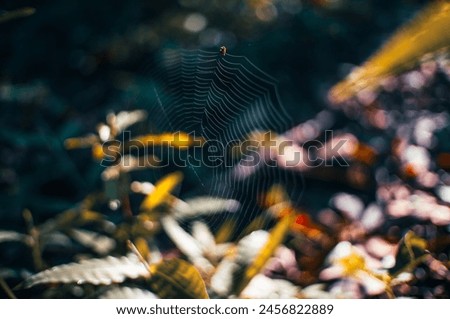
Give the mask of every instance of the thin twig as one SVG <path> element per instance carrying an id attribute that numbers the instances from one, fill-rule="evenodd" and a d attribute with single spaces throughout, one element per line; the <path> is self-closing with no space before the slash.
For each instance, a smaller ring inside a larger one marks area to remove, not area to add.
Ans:
<path id="1" fill-rule="evenodd" d="M 125 218 L 130 219 L 133 217 L 133 214 L 129 197 L 129 184 L 130 186 L 129 176 L 125 173 L 121 173 L 119 176 L 118 184 L 120 196 L 120 199 L 122 203 L 122 210 Z"/>
<path id="2" fill-rule="evenodd" d="M 394 278 L 400 275 L 401 273 L 408 272 L 412 273 L 417 266 L 421 263 L 425 261 L 428 256 L 426 253 L 425 255 L 423 255 L 411 260 L 411 261 L 402 268 L 393 274 L 392 277 Z"/>
<path id="3" fill-rule="evenodd" d="M 130 200 L 128 194 L 124 194 L 122 198 L 122 205 L 123 211 L 125 218 L 129 219 L 133 217 L 133 213 L 131 207 Z"/>
<path id="4" fill-rule="evenodd" d="M 137 256 L 141 263 L 145 266 L 151 276 L 152 272 L 151 268 L 149 264 L 142 255 L 137 248 L 131 241 L 132 240 L 127 240 L 127 245 L 130 250 Z"/>
<path id="5" fill-rule="evenodd" d="M 8 297 L 8 298 L 13 299 L 17 299 L 17 298 L 6 282 L 1 276 L 0 278 L 0 285 L 3 289 Z"/>
<path id="6" fill-rule="evenodd" d="M 44 263 L 42 259 L 40 247 L 39 232 L 39 230 L 35 227 L 33 218 L 31 212 L 27 209 L 26 208 L 23 212 L 23 217 L 27 226 L 28 232 L 29 234 L 32 238 L 32 255 L 36 270 L 42 270 L 46 267 L 44 267 Z"/>
<path id="7" fill-rule="evenodd" d="M 395 299 L 396 297 L 392 289 L 389 285 L 386 285 L 385 287 L 385 291 L 389 299 Z"/>

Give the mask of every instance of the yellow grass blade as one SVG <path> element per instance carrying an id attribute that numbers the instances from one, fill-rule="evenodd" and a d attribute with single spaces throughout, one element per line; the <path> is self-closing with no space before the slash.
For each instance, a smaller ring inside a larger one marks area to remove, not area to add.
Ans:
<path id="1" fill-rule="evenodd" d="M 227 242 L 231 239 L 234 233 L 236 225 L 236 221 L 233 219 L 227 219 L 220 227 L 216 233 L 215 236 L 215 240 L 216 244 L 219 244 Z"/>
<path id="2" fill-rule="evenodd" d="M 334 86 L 330 91 L 330 100 L 334 103 L 340 103 L 354 96 L 359 92 L 363 90 L 372 90 L 377 88 L 382 80 L 391 75 L 395 75 L 405 71 L 413 67 L 419 63 L 422 57 L 427 54 L 436 52 L 439 50 L 450 46 L 450 2 L 446 1 L 440 1 L 432 3 L 426 7 L 412 20 L 395 33 L 385 44 L 382 48 L 371 57 L 360 67 L 351 72 L 345 79 Z"/>

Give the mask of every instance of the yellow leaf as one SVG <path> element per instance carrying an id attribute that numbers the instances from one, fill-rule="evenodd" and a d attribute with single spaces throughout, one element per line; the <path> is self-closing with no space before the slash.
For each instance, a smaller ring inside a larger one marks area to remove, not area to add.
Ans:
<path id="1" fill-rule="evenodd" d="M 64 142 L 64 144 L 65 148 L 71 150 L 71 149 L 82 148 L 90 147 L 99 141 L 98 137 L 94 135 L 87 135 L 89 136 L 81 137 L 67 138 Z"/>
<path id="2" fill-rule="evenodd" d="M 245 271 L 244 275 L 236 291 L 236 295 L 239 295 L 242 290 L 246 287 L 253 277 L 259 273 L 262 269 L 268 260 L 272 255 L 276 249 L 283 241 L 285 237 L 289 231 L 291 225 L 295 219 L 295 214 L 287 214 L 279 220 L 275 227 L 271 231 L 269 235 L 267 242 L 264 246 L 258 253 L 253 262 L 249 265 Z"/>
<path id="3" fill-rule="evenodd" d="M 134 137 L 131 141 L 127 143 L 127 148 L 131 146 L 146 147 L 158 145 L 163 145 L 176 148 L 186 148 L 192 146 L 201 146 L 204 142 L 204 138 L 199 138 L 193 137 L 186 133 L 182 132 L 178 132 L 174 133 L 165 133 L 157 135 L 158 134 L 151 134 Z"/>
<path id="4" fill-rule="evenodd" d="M 99 143 L 94 143 L 96 144 L 92 145 L 92 156 L 94 159 L 99 161 L 99 160 L 103 159 L 104 155 L 104 153 L 103 146 Z"/>
<path id="5" fill-rule="evenodd" d="M 242 238 L 256 230 L 261 229 L 267 224 L 266 216 L 262 215 L 260 215 L 256 217 L 243 229 L 238 238 Z"/>
<path id="6" fill-rule="evenodd" d="M 422 57 L 429 53 L 433 53 L 450 45 L 450 3 L 447 1 L 437 1 L 430 4 L 418 15 L 393 35 L 380 50 L 365 62 L 363 66 L 358 68 L 353 71 L 342 81 L 333 87 L 330 91 L 330 100 L 335 103 L 340 103 L 354 96 L 359 92 L 366 89 L 371 90 L 375 89 L 379 86 L 381 81 L 391 75 L 395 75 L 405 71 L 417 65 Z"/>
<path id="7" fill-rule="evenodd" d="M 150 284 L 152 291 L 156 293 L 161 299 L 184 299 L 188 298 L 199 299 L 208 299 L 209 297 L 207 293 L 205 284 L 200 274 L 193 265 L 181 259 L 175 258 L 173 259 L 163 260 L 161 263 L 151 266 L 151 271 Z"/>
<path id="8" fill-rule="evenodd" d="M 98 212 L 86 209 L 84 210 L 82 210 L 79 215 L 80 219 L 80 222 L 87 223 L 91 222 L 95 222 L 104 220 L 104 217 L 99 213 Z"/>
<path id="9" fill-rule="evenodd" d="M 183 174 L 180 172 L 174 172 L 164 177 L 156 183 L 155 188 L 152 192 L 147 195 L 141 205 L 140 209 L 143 211 L 150 211 L 170 198 L 171 196 L 170 192 L 178 185 L 180 184 L 183 178 Z"/>
<path id="10" fill-rule="evenodd" d="M 289 202 L 290 200 L 289 196 L 283 186 L 279 184 L 274 184 L 262 197 L 261 203 L 262 207 L 267 208 L 273 206 L 282 202 Z"/>
<path id="11" fill-rule="evenodd" d="M 215 240 L 216 244 L 224 243 L 229 241 L 234 233 L 234 230 L 236 226 L 236 223 L 234 219 L 227 219 L 221 226 L 218 230 L 215 235 Z"/>

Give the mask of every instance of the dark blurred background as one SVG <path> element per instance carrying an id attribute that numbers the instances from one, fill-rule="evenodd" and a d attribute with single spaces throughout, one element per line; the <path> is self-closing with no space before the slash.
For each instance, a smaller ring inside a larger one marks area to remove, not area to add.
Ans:
<path id="1" fill-rule="evenodd" d="M 145 81 L 141 81 L 155 52 L 165 47 L 200 48 L 218 51 L 221 45 L 225 45 L 231 54 L 245 56 L 256 65 L 278 80 L 281 98 L 294 124 L 309 119 L 326 106 L 326 96 L 328 88 L 347 74 L 352 66 L 360 64 L 400 25 L 411 17 L 426 1 L 402 0 L 241 0 L 184 0 L 146 1 L 140 0 L 118 1 L 105 0 L 25 1 L 0 1 L 0 13 L 30 7 L 37 9 L 33 15 L 0 23 L 0 221 L 3 228 L 15 228 L 18 222 L 22 223 L 21 211 L 28 207 L 37 220 L 44 220 L 74 205 L 100 185 L 101 167 L 92 160 L 90 151 L 69 152 L 62 147 L 64 139 L 94 131 L 96 123 L 103 120 L 107 111 L 145 108 Z"/>

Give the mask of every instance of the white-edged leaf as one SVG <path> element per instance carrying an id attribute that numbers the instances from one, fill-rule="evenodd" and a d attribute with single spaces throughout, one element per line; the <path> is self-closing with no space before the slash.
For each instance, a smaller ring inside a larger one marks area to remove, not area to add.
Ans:
<path id="1" fill-rule="evenodd" d="M 338 297 L 340 297 L 331 293 L 326 290 L 326 285 L 322 283 L 318 283 L 320 284 L 313 284 L 302 289 L 301 292 L 301 296 L 305 299 L 334 299 Z"/>
<path id="2" fill-rule="evenodd" d="M 300 291 L 299 287 L 290 282 L 286 280 L 270 278 L 262 274 L 257 274 L 249 283 L 241 293 L 241 297 L 247 299 L 289 299 L 296 298 Z"/>
<path id="3" fill-rule="evenodd" d="M 269 233 L 264 230 L 257 230 L 242 238 L 239 242 L 237 248 L 237 262 L 241 264 L 246 265 L 250 264 L 255 258 L 258 254 L 261 249 L 262 249 L 269 239 Z"/>
<path id="4" fill-rule="evenodd" d="M 47 233 L 43 233 L 40 238 L 40 241 L 41 249 L 48 246 L 59 247 L 66 249 L 73 247 L 73 243 L 71 239 L 65 234 L 61 232 L 57 231 L 53 231 L 55 232 Z"/>
<path id="5" fill-rule="evenodd" d="M 174 214 L 176 218 L 186 218 L 197 217 L 197 216 L 214 214 L 222 212 L 236 212 L 240 207 L 239 202 L 233 199 L 227 199 L 205 196 L 201 196 L 186 200 L 185 203 L 188 205 L 175 205 L 175 210 Z"/>
<path id="6" fill-rule="evenodd" d="M 28 235 L 20 233 L 14 231 L 0 230 L 0 243 L 5 242 L 13 242 L 17 241 L 22 242 L 26 242 L 29 237 Z"/>
<path id="7" fill-rule="evenodd" d="M 192 225 L 192 236 L 195 238 L 202 248 L 204 252 L 214 250 L 215 246 L 215 239 L 208 226 L 203 222 L 199 221 L 195 221 Z"/>
<path id="8" fill-rule="evenodd" d="M 229 252 L 233 245 L 233 243 L 229 242 L 225 243 L 217 244 L 216 245 L 213 252 L 212 252 L 215 257 L 220 260 L 221 259 Z"/>
<path id="9" fill-rule="evenodd" d="M 104 235 L 99 234 L 99 233 L 81 229 L 73 229 L 69 231 L 71 237 L 77 241 L 84 246 L 89 248 L 101 255 L 105 255 L 114 249 L 116 245 L 116 241 L 111 238 Z"/>
<path id="10" fill-rule="evenodd" d="M 219 297 L 224 298 L 228 297 L 233 288 L 233 284 L 234 274 L 238 272 L 239 270 L 244 268 L 239 265 L 234 261 L 233 256 L 228 256 L 223 259 L 217 267 L 215 272 L 211 279 L 210 285 L 210 289 Z"/>
<path id="11" fill-rule="evenodd" d="M 119 179 L 120 174 L 145 169 L 151 167 L 156 167 L 158 159 L 153 155 L 152 159 L 155 161 L 151 161 L 150 158 L 144 157 L 138 157 L 131 155 L 123 155 L 118 163 L 112 166 L 107 167 L 101 174 L 103 181 L 108 181 L 115 180 Z"/>
<path id="12" fill-rule="evenodd" d="M 154 240 L 153 238 L 149 239 L 148 240 L 148 246 L 150 251 L 148 263 L 151 264 L 156 264 L 162 261 L 163 260 L 163 256 L 157 244 Z"/>
<path id="13" fill-rule="evenodd" d="M 149 277 L 149 271 L 139 260 L 133 253 L 119 258 L 110 256 L 103 259 L 92 259 L 84 260 L 78 263 L 73 263 L 57 266 L 38 273 L 26 279 L 21 286 L 27 288 L 40 284 L 61 283 L 73 283 L 82 284 L 105 285 L 122 282 L 128 278 L 133 279 L 140 277 Z"/>
<path id="14" fill-rule="evenodd" d="M 0 268 L 0 278 L 7 279 L 12 279 L 25 278 L 33 274 L 28 270 L 23 268 Z"/>
<path id="15" fill-rule="evenodd" d="M 122 111 L 116 114 L 112 113 L 107 115 L 107 122 L 110 127 L 113 127 L 117 134 L 121 133 L 125 129 L 134 124 L 143 120 L 147 117 L 147 112 L 143 110 L 136 110 L 132 111 Z"/>
<path id="16" fill-rule="evenodd" d="M 364 211 L 362 216 L 360 220 L 361 223 L 368 232 L 374 230 L 379 227 L 383 225 L 385 218 L 382 210 L 379 205 L 378 205 L 374 203 L 370 203 Z"/>
<path id="17" fill-rule="evenodd" d="M 109 289 L 104 293 L 99 296 L 100 299 L 158 299 L 157 295 L 147 290 L 142 289 L 133 287 L 128 287 L 125 286 L 121 287 L 116 287 Z"/>
<path id="18" fill-rule="evenodd" d="M 105 142 L 112 138 L 111 133 L 111 127 L 101 122 L 97 125 L 96 131 L 97 129 L 98 136 L 102 142 Z"/>
<path id="19" fill-rule="evenodd" d="M 210 289 L 220 297 L 228 297 L 230 294 L 237 284 L 237 281 L 241 279 L 244 271 L 247 267 L 256 257 L 269 238 L 269 232 L 262 230 L 257 230 L 242 238 L 237 244 L 236 253 L 227 255 L 218 265 L 214 274 L 211 279 Z"/>
<path id="20" fill-rule="evenodd" d="M 351 220 L 360 220 L 361 216 L 364 209 L 364 204 L 362 200 L 357 196 L 342 192 L 334 195 L 330 201 L 332 206 L 333 206 L 343 213 L 345 217 Z"/>
<path id="21" fill-rule="evenodd" d="M 203 252 L 201 246 L 198 241 L 185 231 L 172 216 L 166 215 L 161 218 L 160 222 L 166 233 L 169 237 L 175 244 L 182 253 L 187 256 L 190 261 L 197 267 L 205 272 L 209 272 L 213 267 L 211 263 L 203 256 Z"/>

